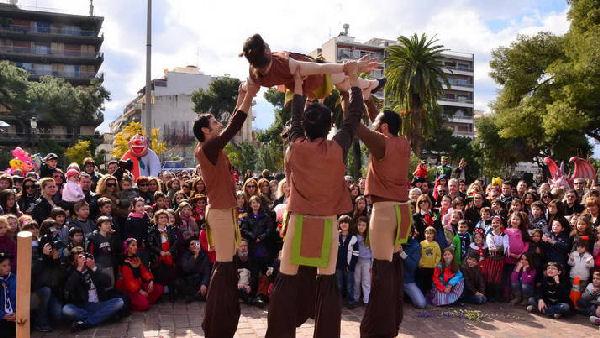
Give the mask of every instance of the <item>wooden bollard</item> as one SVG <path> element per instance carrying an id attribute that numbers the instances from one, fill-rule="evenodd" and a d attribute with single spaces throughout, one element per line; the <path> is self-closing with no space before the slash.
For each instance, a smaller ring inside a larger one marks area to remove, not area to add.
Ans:
<path id="1" fill-rule="evenodd" d="M 16 333 L 17 338 L 30 338 L 30 309 L 31 287 L 32 244 L 32 233 L 29 231 L 20 231 L 17 236 L 17 263 L 16 312 Z"/>

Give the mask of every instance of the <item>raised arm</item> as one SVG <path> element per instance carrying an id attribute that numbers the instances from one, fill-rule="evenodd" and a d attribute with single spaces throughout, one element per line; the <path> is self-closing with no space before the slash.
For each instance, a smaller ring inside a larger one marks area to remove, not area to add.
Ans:
<path id="1" fill-rule="evenodd" d="M 357 127 L 357 135 L 366 146 L 376 159 L 382 159 L 385 155 L 385 137 L 380 133 L 371 130 L 360 122 Z M 342 107 L 344 115 L 344 118 L 346 118 L 348 114 L 349 104 L 350 98 L 348 92 L 343 92 L 343 90 L 340 94 L 342 98 Z M 369 102 L 373 102 L 370 99 L 364 102 L 366 106 L 369 107 Z M 377 108 L 372 104 L 376 111 Z M 371 113 L 369 111 L 369 116 Z"/>
<path id="2" fill-rule="evenodd" d="M 294 77 L 295 81 L 294 95 L 291 108 L 291 115 L 289 135 L 289 141 L 293 142 L 298 139 L 305 137 L 305 132 L 302 125 L 304 108 L 306 100 L 302 93 L 302 79 L 298 72 L 296 72 Z"/>
<path id="3" fill-rule="evenodd" d="M 364 105 L 361 90 L 357 87 L 358 73 L 358 63 L 346 63 L 349 67 L 347 73 L 349 75 L 350 79 L 351 92 L 348 107 L 348 112 L 344 118 L 341 127 L 333 138 L 342 148 L 344 152 L 344 159 L 352 143 L 354 134 L 358 125 L 360 124 L 360 119 L 364 111 Z"/>
<path id="4" fill-rule="evenodd" d="M 202 148 L 211 163 L 216 164 L 219 153 L 227 144 L 241 129 L 247 117 L 247 113 L 251 107 L 253 99 L 260 87 L 254 84 L 242 84 L 239 89 L 236 109 L 230 119 L 228 124 L 219 135 L 205 142 Z"/>

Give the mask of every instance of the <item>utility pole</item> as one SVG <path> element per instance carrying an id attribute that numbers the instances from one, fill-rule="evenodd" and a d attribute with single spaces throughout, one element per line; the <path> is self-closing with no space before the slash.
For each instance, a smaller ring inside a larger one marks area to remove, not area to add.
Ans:
<path id="1" fill-rule="evenodd" d="M 151 92 L 151 32 L 152 26 L 151 22 L 152 14 L 152 0 L 148 0 L 147 11 L 147 32 L 146 55 L 146 75 L 145 98 L 145 104 L 146 116 L 145 123 L 146 137 L 151 138 L 152 125 Z"/>

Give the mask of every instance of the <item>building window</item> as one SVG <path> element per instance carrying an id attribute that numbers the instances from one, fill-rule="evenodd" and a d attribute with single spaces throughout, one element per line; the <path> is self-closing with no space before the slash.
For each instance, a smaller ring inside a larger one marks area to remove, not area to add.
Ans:
<path id="1" fill-rule="evenodd" d="M 35 52 L 36 54 L 45 55 L 50 54 L 50 43 L 38 42 L 36 42 L 35 45 Z"/>
<path id="2" fill-rule="evenodd" d="M 51 25 L 50 22 L 44 21 L 37 21 L 36 24 L 36 31 L 39 33 L 50 33 L 50 29 Z"/>

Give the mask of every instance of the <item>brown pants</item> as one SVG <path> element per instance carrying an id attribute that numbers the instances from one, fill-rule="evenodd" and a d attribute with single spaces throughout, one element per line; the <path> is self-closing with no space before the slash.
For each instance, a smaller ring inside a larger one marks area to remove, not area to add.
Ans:
<path id="1" fill-rule="evenodd" d="M 394 242 L 396 234 L 397 224 L 394 206 L 399 202 L 388 201 L 383 202 L 374 202 L 369 225 L 369 242 L 374 259 L 392 261 L 392 257 L 395 252 L 399 251 L 399 248 L 394 248 Z"/>
<path id="2" fill-rule="evenodd" d="M 216 252 L 216 261 L 221 262 L 230 262 L 233 260 L 233 256 L 236 254 L 235 239 L 236 228 L 237 224 L 234 218 L 234 214 L 232 209 L 214 209 L 209 207 L 207 210 L 207 221 L 209 225 L 213 248 Z"/>
<path id="3" fill-rule="evenodd" d="M 296 215 L 292 214 L 289 220 L 284 238 L 284 242 L 281 255 L 280 272 L 288 275 L 295 276 L 298 272 L 299 266 L 291 262 L 292 250 L 292 245 L 294 238 L 296 219 Z M 329 263 L 327 267 L 319 267 L 317 273 L 320 275 L 331 275 L 335 274 L 336 269 L 338 245 L 338 232 L 336 224 L 336 216 L 303 216 L 306 217 L 313 217 L 323 219 L 331 219 L 334 225 L 331 230 L 332 232 L 332 239 L 329 257 Z"/>

